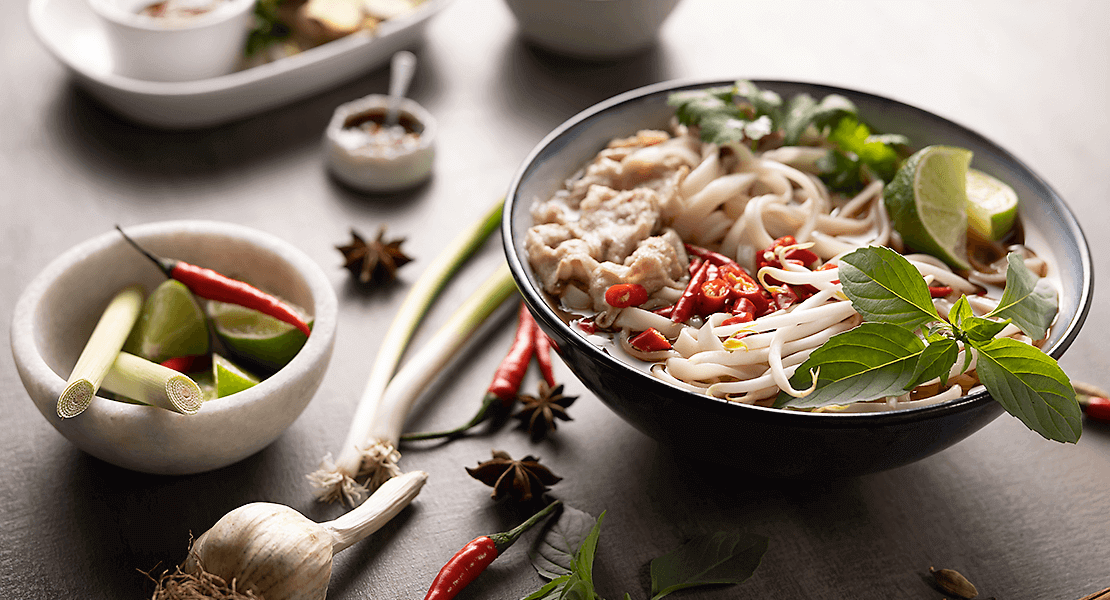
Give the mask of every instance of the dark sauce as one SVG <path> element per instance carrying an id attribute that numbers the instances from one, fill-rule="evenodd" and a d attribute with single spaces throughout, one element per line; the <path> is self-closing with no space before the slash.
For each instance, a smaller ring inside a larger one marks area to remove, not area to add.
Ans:
<path id="1" fill-rule="evenodd" d="M 385 126 L 387 108 L 376 108 L 350 116 L 343 122 L 343 128 L 348 129 L 379 130 Z M 398 124 L 408 133 L 419 135 L 423 130 L 423 124 L 407 113 L 398 112 Z"/>

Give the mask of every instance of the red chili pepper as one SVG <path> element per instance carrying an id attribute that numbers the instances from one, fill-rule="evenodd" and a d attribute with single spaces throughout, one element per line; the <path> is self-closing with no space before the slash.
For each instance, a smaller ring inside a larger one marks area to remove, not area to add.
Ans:
<path id="1" fill-rule="evenodd" d="M 733 293 L 736 297 L 746 299 L 754 305 L 755 309 L 754 314 L 760 316 L 766 313 L 772 301 L 770 293 L 765 289 L 745 270 L 737 264 L 720 267 L 721 277 L 730 284 Z"/>
<path id="2" fill-rule="evenodd" d="M 795 304 L 799 301 L 799 296 L 791 286 L 783 286 L 780 290 L 773 293 L 775 304 L 780 310 L 787 308 Z"/>
<path id="3" fill-rule="evenodd" d="M 518 392 L 534 351 L 538 327 L 524 303 L 521 303 L 518 312 L 518 323 L 513 342 L 508 352 L 498 367 L 476 415 L 465 424 L 454 429 L 442 431 L 404 434 L 400 439 L 406 441 L 434 439 L 457 436 L 485 421 L 493 414 L 494 407 L 498 406 L 503 410 L 509 410 L 516 401 Z"/>
<path id="4" fill-rule="evenodd" d="M 701 286 L 706 280 L 710 263 L 707 261 L 702 263 L 697 272 L 691 276 L 690 280 L 682 295 L 676 303 L 673 311 L 671 315 L 671 321 L 678 323 L 682 323 L 689 319 L 693 315 L 696 308 L 698 292 Z"/>
<path id="5" fill-rule="evenodd" d="M 625 308 L 642 304 L 648 300 L 648 292 L 642 285 L 633 283 L 614 284 L 608 288 L 604 295 L 606 303 L 615 308 Z"/>
<path id="6" fill-rule="evenodd" d="M 700 314 L 707 315 L 726 311 L 732 298 L 731 287 L 726 280 L 719 278 L 713 278 L 702 284 L 698 300 L 698 310 Z"/>
<path id="7" fill-rule="evenodd" d="M 496 558 L 502 554 L 526 531 L 548 515 L 557 507 L 561 505 L 561 501 L 554 501 L 517 527 L 507 532 L 478 537 L 459 550 L 440 570 L 429 588 L 424 600 L 451 600 L 464 588 L 476 579 Z"/>
<path id="8" fill-rule="evenodd" d="M 539 326 L 533 322 L 534 348 L 534 353 L 538 363 L 542 377 L 549 387 L 553 388 L 557 386 L 553 371 L 553 364 L 551 355 L 552 345 L 551 341 L 547 334 L 541 330 Z"/>
<path id="9" fill-rule="evenodd" d="M 953 290 L 950 286 L 929 286 L 929 290 L 931 298 L 942 298 L 947 296 L 951 294 Z"/>
<path id="10" fill-rule="evenodd" d="M 193 373 L 205 370 L 210 367 L 210 356 L 206 354 L 202 355 L 185 355 L 173 357 L 159 363 L 163 366 L 173 369 L 181 373 Z"/>
<path id="11" fill-rule="evenodd" d="M 674 304 L 669 306 L 663 307 L 653 310 L 652 312 L 661 316 L 665 317 L 669 317 L 672 315 L 674 308 Z"/>
<path id="12" fill-rule="evenodd" d="M 757 256 L 757 267 L 762 268 L 765 266 L 770 266 L 778 268 L 782 266 L 778 259 L 776 251 L 777 248 L 797 245 L 796 239 L 792 236 L 787 235 L 779 238 L 774 241 L 771 246 L 766 249 Z M 795 248 L 785 253 L 784 258 L 810 268 L 821 259 L 811 250 L 804 248 Z"/>
<path id="13" fill-rule="evenodd" d="M 649 328 L 629 340 L 630 345 L 636 349 L 645 352 L 651 352 L 662 351 L 672 349 L 672 345 L 663 335 L 663 334 L 654 328 Z"/>
<path id="14" fill-rule="evenodd" d="M 712 262 L 718 265 L 737 264 L 734 260 L 722 254 L 700 247 L 689 244 L 684 244 L 688 253 L 693 255 L 698 258 Z"/>
<path id="15" fill-rule="evenodd" d="M 1106 422 L 1110 422 L 1110 399 L 1102 397 L 1093 396 L 1086 397 L 1086 401 L 1080 400 L 1081 407 L 1086 415 L 1091 419 Z"/>
<path id="16" fill-rule="evenodd" d="M 258 311 L 294 326 L 309 336 L 311 331 L 304 319 L 291 307 L 277 298 L 241 281 L 230 278 L 215 271 L 177 260 L 158 257 L 142 248 L 117 225 L 117 229 L 127 242 L 152 261 L 170 278 L 181 282 L 200 298 L 239 305 Z"/>

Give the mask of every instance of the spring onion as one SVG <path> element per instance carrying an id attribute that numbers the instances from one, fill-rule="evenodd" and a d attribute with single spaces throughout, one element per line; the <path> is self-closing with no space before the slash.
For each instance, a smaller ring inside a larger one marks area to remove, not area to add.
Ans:
<path id="1" fill-rule="evenodd" d="M 435 258 L 414 284 L 382 340 L 367 382 L 356 409 L 349 434 L 337 460 L 329 453 L 321 462 L 318 470 L 308 476 L 321 500 L 332 501 L 342 498 L 354 505 L 366 495 L 367 489 L 354 481 L 365 463 L 395 465 L 398 456 L 395 450 L 396 438 L 389 445 L 389 450 L 373 445 L 363 447 L 386 389 L 416 328 L 439 293 L 468 257 L 472 255 L 496 229 L 500 222 L 503 202 L 499 200 L 481 219 L 461 234 Z M 384 472 L 395 473 L 395 467 Z"/>
<path id="2" fill-rule="evenodd" d="M 80 355 L 67 381 L 67 385 L 59 397 L 57 405 L 57 414 L 62 418 L 72 418 L 84 411 L 89 405 L 120 352 L 141 311 L 143 300 L 143 289 L 138 286 L 129 286 L 116 294 L 105 309 Z"/>

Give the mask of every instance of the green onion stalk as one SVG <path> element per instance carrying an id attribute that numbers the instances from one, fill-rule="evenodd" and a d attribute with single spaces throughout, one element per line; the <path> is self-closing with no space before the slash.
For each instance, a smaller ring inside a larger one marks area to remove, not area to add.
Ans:
<path id="1" fill-rule="evenodd" d="M 396 464 L 400 457 L 397 448 L 404 420 L 409 410 L 428 382 L 455 353 L 486 318 L 515 291 L 515 285 L 504 265 L 472 295 L 422 349 L 398 373 L 397 366 L 418 325 L 439 293 L 461 266 L 484 242 L 500 223 L 502 204 L 500 200 L 484 217 L 453 241 L 427 268 L 412 287 L 384 337 L 354 415 L 350 429 L 338 457 L 326 455 L 316 471 L 308 475 L 318 499 L 329 502 L 342 500 L 353 506 L 358 504 L 381 483 L 400 473 Z"/>

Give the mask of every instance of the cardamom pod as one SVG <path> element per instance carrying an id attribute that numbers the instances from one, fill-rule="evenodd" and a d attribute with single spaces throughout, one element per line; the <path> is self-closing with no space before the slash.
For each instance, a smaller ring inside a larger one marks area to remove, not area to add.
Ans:
<path id="1" fill-rule="evenodd" d="M 930 566 L 930 572 L 933 576 L 936 584 L 943 591 L 963 599 L 969 600 L 978 596 L 978 592 L 974 585 L 969 582 L 963 575 L 956 571 L 951 569 L 935 569 Z"/>

